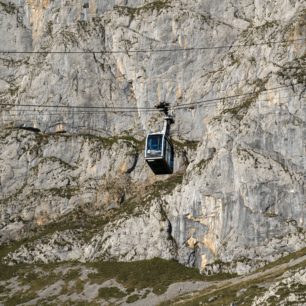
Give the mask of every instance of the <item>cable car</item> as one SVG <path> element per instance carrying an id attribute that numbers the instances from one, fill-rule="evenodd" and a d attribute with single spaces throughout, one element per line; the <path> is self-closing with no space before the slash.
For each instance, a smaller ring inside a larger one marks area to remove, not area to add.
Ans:
<path id="1" fill-rule="evenodd" d="M 173 174 L 174 158 L 174 152 L 172 143 L 168 136 L 164 134 L 158 133 L 147 134 L 146 143 L 145 158 L 148 164 L 152 170 L 155 174 Z"/>
<path id="2" fill-rule="evenodd" d="M 164 126 L 163 130 L 161 132 L 153 133 L 148 134 L 146 138 L 145 151 L 145 159 L 148 164 L 154 173 L 158 175 L 163 174 L 172 174 L 174 166 L 174 151 L 172 143 L 170 137 L 170 125 L 174 122 L 173 117 L 168 115 L 168 108 L 165 107 L 165 104 L 162 104 L 162 107 L 157 107 L 159 108 L 163 108 L 167 116 L 165 117 Z"/>

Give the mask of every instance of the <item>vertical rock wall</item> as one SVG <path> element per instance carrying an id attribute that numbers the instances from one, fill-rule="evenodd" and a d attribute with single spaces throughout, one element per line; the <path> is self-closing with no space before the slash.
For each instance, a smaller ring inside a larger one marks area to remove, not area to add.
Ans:
<path id="1" fill-rule="evenodd" d="M 304 1 L 279 1 L 268 3 L 261 1 L 165 1 L 18 1 L 14 3 L 0 0 L 1 48 L 8 51 L 33 51 L 37 53 L 2 53 L 0 59 L 0 124 L 1 128 L 0 171 L 1 243 L 33 235 L 34 228 L 61 220 L 82 208 L 78 215 L 103 216 L 104 223 L 91 228 L 89 237 L 69 240 L 77 232 L 63 231 L 55 237 L 66 237 L 70 242 L 72 252 L 77 244 L 77 251 L 65 257 L 59 250 L 49 257 L 46 245 L 54 248 L 54 232 L 47 234 L 31 247 L 26 247 L 10 256 L 16 261 L 33 260 L 37 251 L 45 260 L 114 258 L 120 260 L 134 260 L 158 256 L 174 259 L 207 272 L 226 271 L 244 273 L 278 257 L 305 245 L 305 201 L 304 188 L 305 166 L 305 54 L 306 14 Z M 161 114 L 141 110 L 166 100 L 175 108 L 176 122 L 172 132 L 177 154 L 175 176 L 162 178 L 154 177 L 145 166 L 142 154 L 144 136 L 148 131 L 157 129 L 162 121 Z M 109 112 L 94 107 L 136 107 L 136 112 Z"/>

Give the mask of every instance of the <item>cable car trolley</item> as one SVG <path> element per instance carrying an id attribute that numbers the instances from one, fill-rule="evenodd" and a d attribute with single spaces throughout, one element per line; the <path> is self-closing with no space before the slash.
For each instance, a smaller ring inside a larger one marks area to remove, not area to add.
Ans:
<path id="1" fill-rule="evenodd" d="M 156 106 L 156 108 L 161 109 L 165 114 L 163 130 L 159 132 L 153 133 L 148 134 L 146 138 L 145 151 L 145 157 L 146 161 L 154 173 L 158 175 L 165 174 L 172 174 L 174 165 L 174 154 L 173 145 L 170 138 L 170 127 L 174 122 L 173 116 L 169 114 L 168 109 L 170 104 L 163 102 Z"/>

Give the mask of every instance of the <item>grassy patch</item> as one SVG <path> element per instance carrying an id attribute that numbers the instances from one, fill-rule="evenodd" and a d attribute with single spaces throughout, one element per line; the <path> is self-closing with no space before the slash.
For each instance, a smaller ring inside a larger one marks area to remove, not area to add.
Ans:
<path id="1" fill-rule="evenodd" d="M 7 254 L 15 251 L 22 245 L 26 244 L 28 246 L 35 241 L 42 238 L 55 233 L 67 230 L 81 230 L 76 234 L 80 237 L 78 238 L 88 242 L 97 232 L 102 232 L 105 225 L 110 222 L 128 215 L 138 215 L 146 212 L 153 200 L 171 192 L 174 188 L 182 183 L 183 178 L 183 174 L 177 174 L 170 176 L 167 180 L 158 181 L 152 185 L 147 186 L 143 192 L 137 193 L 132 197 L 128 199 L 122 204 L 120 208 L 104 211 L 102 215 L 94 216 L 90 215 L 91 206 L 80 206 L 70 213 L 64 216 L 56 222 L 51 222 L 44 225 L 33 225 L 29 231 L 28 238 L 5 246 L 2 246 L 0 250 L 0 262 Z M 70 198 L 80 191 L 76 188 L 61 188 L 57 189 L 52 189 L 48 190 L 43 193 L 35 190 L 37 197 L 41 198 L 45 193 L 60 197 Z M 10 268 L 5 266 L 3 269 L 8 270 L 8 274 L 10 274 Z"/>
<path id="2" fill-rule="evenodd" d="M 14 296 L 10 296 L 10 289 L 6 288 L 6 300 L 5 305 L 18 305 L 29 301 L 37 297 L 39 292 L 59 281 L 63 281 L 66 283 L 62 284 L 61 294 L 81 293 L 84 289 L 84 284 L 79 278 L 79 270 L 73 266 L 76 264 L 73 261 L 68 263 L 58 263 L 29 265 L 21 264 L 5 268 L 6 272 L 10 271 L 11 273 L 5 276 L 2 274 L 3 266 L 0 267 L 1 271 L 0 279 L 10 279 L 13 277 L 18 277 L 16 281 L 14 280 L 19 286 L 29 286 L 29 289 L 21 291 L 21 290 L 14 292 Z M 62 270 L 73 268 L 64 274 L 59 268 L 57 273 L 53 271 L 60 267 L 64 269 Z M 50 301 L 54 301 L 54 296 L 49 296 L 44 302 Z M 68 286 L 69 281 L 74 281 L 74 286 Z M 39 305 L 43 305 L 43 301 L 39 299 Z"/>
<path id="3" fill-rule="evenodd" d="M 24 286 L 31 286 L 27 291 L 17 292 L 13 296 L 9 296 L 9 290 L 7 289 L 8 297 L 4 305 L 18 305 L 29 301 L 37 297 L 37 293 L 44 288 L 49 286 L 61 279 L 60 275 L 54 274 L 52 267 L 55 265 L 45 265 L 44 268 L 48 267 L 46 274 L 43 270 L 38 271 L 31 265 L 24 265 L 24 264 L 12 266 L 6 266 L 1 263 L 0 270 L 1 268 L 0 280 L 7 280 L 13 277 L 19 277 L 16 281 L 19 285 Z M 36 267 L 40 266 L 35 266 Z"/>
<path id="4" fill-rule="evenodd" d="M 209 158 L 201 160 L 201 161 L 194 166 L 195 172 L 199 174 L 204 170 L 205 170 L 205 169 L 213 159 L 215 154 L 215 151 Z"/>
<path id="5" fill-rule="evenodd" d="M 199 141 L 195 140 L 191 140 L 177 141 L 172 139 L 172 142 L 174 146 L 175 150 L 181 150 L 185 148 L 192 150 L 196 150 L 199 143 Z"/>
<path id="6" fill-rule="evenodd" d="M 78 167 L 72 166 L 68 163 L 61 159 L 57 157 L 52 156 L 50 157 L 43 157 L 37 165 L 31 169 L 31 170 L 35 171 L 35 167 L 40 167 L 42 164 L 47 163 L 58 163 L 61 167 L 67 169 L 74 170 Z"/>
<path id="7" fill-rule="evenodd" d="M 88 274 L 89 282 L 100 285 L 106 281 L 111 279 L 115 279 L 125 287 L 125 290 L 115 287 L 100 288 L 98 298 L 102 298 L 106 300 L 113 299 L 119 299 L 129 295 L 127 299 L 127 303 L 132 303 L 139 299 L 143 299 L 152 291 L 156 294 L 161 294 L 165 292 L 170 284 L 183 281 L 214 280 L 214 278 L 199 274 L 198 270 L 186 267 L 174 261 L 170 261 L 154 258 L 155 259 L 132 262 L 96 262 L 83 264 L 72 262 L 45 264 L 27 265 L 21 264 L 9 267 L 11 274 L 4 277 L 1 270 L 0 280 L 9 279 L 15 276 L 18 276 L 17 282 L 21 285 L 28 285 L 31 287 L 25 292 L 18 292 L 15 297 L 10 297 L 6 305 L 16 305 L 21 301 L 28 301 L 34 298 L 42 290 L 61 280 L 63 282 L 60 294 L 82 293 L 84 290 L 84 280 L 80 280 L 80 270 L 85 269 L 93 268 L 98 272 Z M 136 291 L 147 289 L 143 295 Z M 9 289 L 1 288 L 1 290 L 9 292 Z"/>
<path id="8" fill-rule="evenodd" d="M 146 187 L 145 190 L 144 194 L 146 194 L 146 196 L 142 199 L 141 203 L 146 204 L 151 203 L 154 199 L 158 198 L 164 195 L 170 194 L 177 186 L 182 184 L 183 178 L 183 174 L 179 173 L 171 176 L 167 179 L 166 180 L 158 181 L 153 184 Z"/>
<path id="9" fill-rule="evenodd" d="M 132 303 L 140 299 L 140 296 L 136 294 L 132 294 L 134 295 L 130 295 L 127 299 L 126 302 L 128 303 Z"/>
<path id="10" fill-rule="evenodd" d="M 80 273 L 81 272 L 77 269 L 74 269 L 70 270 L 64 275 L 62 279 L 66 281 L 66 282 L 72 280 L 77 279 L 79 277 Z"/>
<path id="11" fill-rule="evenodd" d="M 97 269 L 98 273 L 92 273 L 88 275 L 92 283 L 101 283 L 107 280 L 115 278 L 119 282 L 131 291 L 134 289 L 140 290 L 146 288 L 152 288 L 155 294 L 161 294 L 165 292 L 170 284 L 177 282 L 195 280 L 212 280 L 212 278 L 202 275 L 195 269 L 186 267 L 174 261 L 169 261 L 155 258 L 153 259 L 144 261 L 126 262 L 97 262 L 89 264 L 93 268 Z"/>
<path id="12" fill-rule="evenodd" d="M 30 285 L 31 289 L 29 289 L 33 292 L 36 292 L 56 282 L 56 281 L 61 278 L 56 274 L 49 270 L 49 268 L 48 267 L 47 273 L 39 273 L 31 271 L 30 266 L 28 266 L 28 273 L 25 273 L 23 277 L 18 279 L 22 280 L 21 281 L 23 285 Z"/>
<path id="13" fill-rule="evenodd" d="M 226 109 L 222 111 L 222 115 L 223 114 L 229 113 L 235 116 L 239 116 L 237 115 L 242 111 L 244 111 L 248 109 L 255 100 L 257 97 L 254 95 L 253 97 L 247 98 L 244 102 L 239 105 L 235 107 Z"/>
<path id="14" fill-rule="evenodd" d="M 102 144 L 105 148 L 111 148 L 116 142 L 117 144 L 118 138 L 116 137 L 103 137 L 90 134 L 79 134 L 79 136 L 86 140 L 90 142 L 98 142 Z"/>
<path id="15" fill-rule="evenodd" d="M 127 295 L 117 287 L 104 287 L 99 289 L 98 297 L 100 298 L 107 299 L 105 300 L 112 298 L 121 298 Z"/>
<path id="16" fill-rule="evenodd" d="M 132 19 L 146 12 L 151 12 L 156 11 L 159 13 L 164 10 L 171 7 L 170 2 L 172 1 L 170 0 L 157 0 L 136 8 L 125 6 L 121 6 L 115 5 L 114 8 L 120 15 L 130 16 Z"/>
<path id="17" fill-rule="evenodd" d="M 82 280 L 78 279 L 77 279 L 75 283 L 75 288 L 76 292 L 80 294 L 82 291 L 83 293 L 84 288 L 84 284 Z"/>
<path id="18" fill-rule="evenodd" d="M 272 268 L 279 265 L 290 262 L 292 260 L 294 260 L 306 255 L 306 248 L 304 248 L 296 252 L 290 254 L 286 256 L 282 257 L 275 261 L 270 263 L 259 269 L 255 272 L 262 272 Z"/>
<path id="19" fill-rule="evenodd" d="M 18 196 L 22 194 L 24 189 L 25 189 L 26 185 L 26 181 L 15 193 L 10 195 L 6 198 L 0 200 L 0 204 L 4 206 L 11 201 L 18 198 Z"/>
<path id="20" fill-rule="evenodd" d="M 291 80 L 291 82 L 294 78 L 298 84 L 304 84 L 306 80 L 306 76 L 305 72 L 306 66 L 305 61 L 306 57 L 304 54 L 302 57 L 294 59 L 293 61 L 286 63 L 286 65 L 282 67 L 282 66 L 277 65 L 280 69 L 281 70 L 277 71 L 277 75 L 285 81 Z"/>
<path id="21" fill-rule="evenodd" d="M 2 10 L 8 14 L 13 14 L 17 13 L 18 9 L 17 11 L 17 6 L 11 2 L 10 2 L 7 4 L 3 2 L 0 1 L 0 6 L 1 10 Z"/>
<path id="22" fill-rule="evenodd" d="M 196 169 L 197 167 L 200 171 L 205 169 L 209 163 L 212 159 L 213 158 L 209 158 L 209 159 L 202 160 L 196 165 Z"/>
<path id="23" fill-rule="evenodd" d="M 289 269 L 287 268 L 280 268 L 272 272 L 265 275 L 260 275 L 256 278 L 243 281 L 237 284 L 231 285 L 231 282 L 226 283 L 218 289 L 215 285 L 204 290 L 199 296 L 192 299 L 186 296 L 186 300 L 184 302 L 184 297 L 176 300 L 180 301 L 180 305 L 212 305 L 216 306 L 236 304 L 237 305 L 243 305 L 247 306 L 252 304 L 252 301 L 256 300 L 256 296 L 260 296 L 267 290 L 266 287 L 274 283 L 276 278 L 281 276 L 288 270 L 295 270 L 301 268 L 305 268 L 305 261 Z M 305 285 L 297 284 L 291 287 L 293 288 L 287 286 L 279 288 L 277 293 L 278 297 L 274 296 L 268 301 L 272 303 L 271 305 L 276 305 L 280 302 L 292 292 L 297 294 L 305 292 Z M 274 262 L 262 268 L 255 272 L 261 272 L 269 268 L 276 267 L 293 259 L 297 259 L 305 254 L 305 249 L 303 249 Z"/>
<path id="24" fill-rule="evenodd" d="M 126 143 L 131 146 L 134 150 L 135 153 L 139 152 L 144 150 L 144 146 L 145 140 L 140 141 L 133 137 L 128 135 L 124 135 L 109 137 L 105 137 L 97 136 L 89 134 L 82 134 L 78 135 L 81 136 L 86 140 L 92 142 L 96 142 L 101 144 L 103 148 L 107 148 L 109 149 L 115 144 L 117 144 L 121 142 Z"/>
<path id="25" fill-rule="evenodd" d="M 224 289 L 216 291 L 215 293 L 209 294 L 207 296 L 195 299 L 189 302 L 184 303 L 181 305 L 212 305 L 216 306 L 229 305 L 233 305 L 231 304 L 242 306 L 242 305 L 247 306 L 251 305 L 254 298 L 264 292 L 265 288 L 258 286 L 254 284 L 250 284 L 250 286 L 242 286 L 228 287 Z"/>
<path id="26" fill-rule="evenodd" d="M 25 293 L 21 293 L 13 295 L 13 296 L 6 300 L 5 305 L 8 306 L 14 306 L 25 303 L 32 300 L 33 298 L 34 300 L 37 296 L 35 293 L 31 292 L 27 292 Z"/>
<path id="27" fill-rule="evenodd" d="M 80 190 L 76 187 L 71 187 L 73 188 L 53 188 L 45 190 L 41 190 L 33 192 L 32 196 L 36 194 L 49 194 L 63 198 L 70 199 L 74 196 L 78 194 Z"/>
<path id="28" fill-rule="evenodd" d="M 10 88 L 8 89 L 11 96 L 15 96 L 18 92 L 19 88 L 19 86 L 16 86 L 12 84 L 10 84 Z"/>
<path id="29" fill-rule="evenodd" d="M 254 83 L 249 85 L 253 85 L 256 90 L 252 94 L 248 94 L 243 100 L 240 104 L 234 107 L 225 109 L 221 112 L 221 116 L 227 114 L 227 113 L 232 115 L 236 117 L 239 121 L 241 121 L 248 111 L 248 110 L 251 106 L 256 100 L 260 94 L 262 92 L 266 92 L 265 85 L 267 83 L 268 79 L 257 79 Z M 216 120 L 217 118 L 218 117 L 213 118 Z"/>
<path id="30" fill-rule="evenodd" d="M 101 144 L 102 148 L 109 149 L 115 144 L 117 144 L 121 142 L 124 142 L 129 144 L 135 148 L 140 150 L 144 149 L 144 140 L 140 141 L 133 137 L 128 135 L 123 135 L 108 137 L 104 137 L 91 134 L 77 134 L 79 135 L 71 134 L 61 134 L 59 133 L 47 134 L 40 133 L 36 135 L 37 139 L 37 142 L 41 144 L 47 144 L 50 139 L 56 139 L 63 138 L 67 139 L 75 137 L 80 137 L 87 141 L 91 143 L 94 143 Z"/>
<path id="31" fill-rule="evenodd" d="M 145 145 L 145 139 L 144 139 L 140 141 L 135 138 L 131 136 L 119 136 L 118 138 L 119 142 L 120 140 L 123 141 L 130 143 L 134 148 L 137 151 L 135 152 L 140 152 L 144 151 Z"/>
<path id="32" fill-rule="evenodd" d="M 295 302 L 291 304 L 288 300 L 286 305 L 304 305 L 304 303 L 302 304 L 300 299 L 302 298 L 305 303 L 306 299 L 306 294 L 305 296 L 306 289 L 306 285 L 300 284 L 296 284 L 289 286 L 286 284 L 280 284 L 280 286 L 277 290 L 275 294 L 275 295 L 269 297 L 267 300 L 268 303 L 272 303 L 269 305 L 278 305 L 287 298 L 288 298 L 291 293 L 295 293 L 295 296 L 299 297 L 300 302 L 299 303 Z"/>
<path id="33" fill-rule="evenodd" d="M 135 192 L 133 196 L 126 200 L 119 209 L 115 211 L 113 216 L 120 217 L 126 215 L 138 215 L 143 213 L 147 211 L 151 204 L 153 200 L 157 199 L 164 195 L 171 193 L 175 187 L 181 184 L 183 179 L 183 174 L 175 174 L 171 175 L 168 179 L 155 182 L 154 184 L 146 186 L 142 192 Z"/>

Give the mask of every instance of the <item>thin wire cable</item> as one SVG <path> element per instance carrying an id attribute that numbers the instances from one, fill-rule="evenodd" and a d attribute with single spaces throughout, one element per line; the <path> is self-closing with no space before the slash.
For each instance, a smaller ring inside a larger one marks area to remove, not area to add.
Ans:
<path id="1" fill-rule="evenodd" d="M 203 50 L 221 49 L 232 48 L 248 47 L 266 45 L 272 45 L 285 43 L 302 41 L 306 40 L 306 38 L 301 38 L 297 39 L 280 41 L 268 41 L 259 43 L 245 44 L 229 45 L 205 47 L 200 47 L 180 48 L 158 49 L 151 49 L 129 50 L 102 50 L 98 51 L 94 50 L 80 51 L 20 51 L 0 50 L 0 54 L 112 54 L 146 53 L 172 52 L 200 51 Z"/>
<path id="2" fill-rule="evenodd" d="M 28 113 L 24 115 L 26 116 L 24 117 L 35 117 L 33 116 L 39 117 L 43 116 L 48 117 L 52 117 L 56 116 L 61 117 L 69 115 L 70 117 L 72 116 L 79 115 L 77 116 L 86 115 L 96 115 L 105 114 L 105 111 L 92 111 L 80 110 L 72 112 L 65 111 L 63 112 L 46 112 L 43 110 L 37 110 L 23 109 L 21 110 L 8 110 L 9 113 L 4 116 L 9 117 L 19 117 L 22 115 L 19 113 Z M 294 95 L 277 97 L 277 100 L 284 100 L 290 98 L 297 97 L 295 96 L 300 96 L 298 93 Z M 200 105 L 206 107 L 214 106 L 218 101 L 217 101 L 212 104 L 206 105 Z M 270 100 L 266 99 L 264 100 L 257 100 L 257 102 L 266 102 Z M 155 109 L 155 110 L 158 114 L 161 110 Z M 131 111 L 127 112 L 130 113 Z"/>
<path id="3" fill-rule="evenodd" d="M 82 106 L 60 105 L 45 105 L 23 104 L 18 105 L 10 103 L 9 104 L 1 103 L 0 102 L 0 106 L 23 107 L 43 108 L 54 109 L 54 108 L 61 109 L 86 110 L 90 110 L 94 109 L 95 111 L 99 110 L 103 110 L 103 112 L 127 112 L 125 113 L 132 112 L 159 112 L 159 110 L 155 108 L 145 107 L 121 107 L 99 106 Z M 298 85 L 299 83 L 292 85 L 285 85 L 267 89 L 240 94 L 209 99 L 203 100 L 199 100 L 191 103 L 187 103 L 175 106 L 171 106 L 170 109 L 172 110 L 187 109 L 197 105 L 201 106 L 201 105 L 228 99 L 243 97 L 256 94 L 263 92 L 274 91 Z M 9 111 L 12 109 L 2 109 L 2 111 Z M 23 111 L 22 109 L 18 111 Z"/>
<path id="4" fill-rule="evenodd" d="M 107 112 L 103 111 L 88 111 L 84 110 L 80 111 L 70 111 L 72 112 L 67 111 L 55 113 L 53 112 L 46 112 L 39 110 L 34 110 L 24 109 L 26 110 L 20 109 L 22 110 L 5 110 L 11 114 L 15 114 L 11 112 L 19 113 L 24 112 L 29 112 L 34 113 L 40 115 L 50 115 L 48 114 L 57 115 L 63 115 L 68 114 L 72 115 L 77 114 L 104 114 Z M 121 112 L 128 113 L 137 113 L 136 109 L 135 111 L 113 111 L 113 113 L 123 113 Z M 160 110 L 158 109 L 154 109 L 156 110 L 144 111 L 142 112 L 147 112 L 154 113 L 152 112 L 160 113 Z"/>
<path id="5" fill-rule="evenodd" d="M 151 107 L 124 107 L 100 106 L 81 106 L 61 105 L 45 105 L 25 104 L 18 104 L 18 105 L 11 103 L 6 104 L 4 103 L 0 103 L 0 106 L 22 107 L 45 108 L 51 108 L 72 109 L 93 109 L 97 110 L 102 109 L 106 111 L 110 111 L 114 112 L 119 111 L 117 112 L 124 111 L 158 111 L 158 109 Z"/>
<path id="6" fill-rule="evenodd" d="M 103 109 L 107 111 L 109 110 L 116 111 L 134 110 L 137 111 L 142 110 L 155 111 L 156 109 L 157 108 L 147 107 L 122 107 L 100 106 L 82 106 L 60 105 L 46 105 L 24 104 L 18 104 L 18 105 L 11 103 L 6 104 L 4 103 L 0 103 L 0 106 L 23 107 L 46 108 L 50 108 L 83 109 Z M 255 92 L 248 92 L 243 94 L 239 94 L 235 95 L 209 99 L 205 100 L 199 100 L 192 103 L 188 103 L 182 104 L 176 106 L 172 106 L 171 108 L 176 109 L 178 109 L 182 107 L 189 107 L 195 104 L 198 104 L 206 102 L 212 102 L 230 98 L 234 98 L 242 96 L 250 95 L 258 93 L 258 91 L 253 91 Z M 282 86 L 276 87 L 268 89 L 262 90 L 259 92 L 277 90 L 283 88 L 291 87 L 291 85 L 284 85 Z"/>
<path id="7" fill-rule="evenodd" d="M 174 110 L 189 108 L 195 106 L 200 105 L 204 103 L 217 102 L 223 100 L 242 97 L 256 94 L 263 92 L 274 91 L 285 88 L 291 87 L 292 85 L 283 85 L 285 86 L 280 86 L 268 89 L 266 89 L 258 91 L 249 92 L 241 94 L 232 95 L 230 96 L 226 96 L 215 98 L 203 100 L 199 100 L 191 103 L 186 103 L 175 106 L 172 106 L 171 109 Z M 298 85 L 299 83 L 295 84 L 294 85 Z"/>

